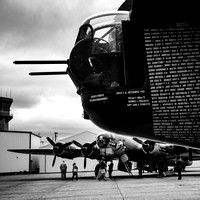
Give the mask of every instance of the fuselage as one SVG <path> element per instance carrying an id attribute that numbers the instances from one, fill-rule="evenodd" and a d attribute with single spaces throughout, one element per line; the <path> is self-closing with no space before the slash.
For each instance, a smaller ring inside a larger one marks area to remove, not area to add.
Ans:
<path id="1" fill-rule="evenodd" d="M 101 133 L 97 136 L 96 143 L 100 150 L 100 154 L 108 160 L 119 159 L 123 160 L 124 158 L 128 159 L 125 161 L 133 161 L 139 163 L 147 164 L 154 163 L 154 165 L 158 164 L 163 159 L 168 166 L 174 166 L 177 159 L 177 155 L 180 155 L 182 164 L 185 166 L 188 166 L 192 164 L 192 155 L 190 155 L 189 148 L 178 146 L 172 144 L 162 143 L 155 143 L 151 141 L 138 139 L 139 138 L 134 138 L 122 135 L 105 132 Z M 194 154 L 195 156 L 195 151 Z"/>
<path id="2" fill-rule="evenodd" d="M 170 49 L 171 47 L 167 46 L 169 42 L 161 44 L 159 38 L 164 38 L 166 33 L 159 29 L 146 29 L 145 31 L 137 24 L 130 23 L 130 13 L 127 11 L 118 11 L 98 14 L 88 18 L 85 20 L 79 30 L 75 45 L 70 55 L 68 72 L 77 89 L 77 93 L 81 96 L 82 104 L 84 111 L 84 118 L 90 120 L 95 124 L 106 131 L 113 132 L 124 135 L 131 135 L 135 137 L 142 137 L 157 141 L 162 141 L 187 146 L 199 148 L 198 138 L 199 128 L 199 101 L 198 103 L 199 84 L 194 73 L 186 82 L 186 77 L 192 69 L 180 70 L 180 74 L 174 72 L 180 68 L 175 68 L 173 62 L 179 62 L 185 64 L 183 59 L 180 62 L 178 57 L 173 56 L 173 50 L 168 50 L 169 54 L 165 54 L 166 48 Z M 174 41 L 179 42 L 177 34 L 185 34 L 183 28 L 181 33 L 177 27 L 177 33 L 167 33 L 167 37 L 175 38 Z M 171 46 L 181 52 L 177 45 L 171 44 Z M 161 53 L 156 49 L 160 44 Z M 167 59 L 175 59 L 169 63 Z M 192 83 L 195 87 L 188 87 Z M 158 37 L 153 35 L 162 34 Z M 188 91 L 184 92 L 186 86 Z"/>

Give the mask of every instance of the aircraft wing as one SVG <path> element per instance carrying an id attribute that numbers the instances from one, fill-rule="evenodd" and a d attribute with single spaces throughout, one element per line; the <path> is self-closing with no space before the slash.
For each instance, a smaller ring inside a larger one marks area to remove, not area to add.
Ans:
<path id="1" fill-rule="evenodd" d="M 53 150 L 54 149 L 8 149 L 7 151 L 13 152 L 16 153 L 29 154 L 44 155 L 54 155 Z"/>
<path id="2" fill-rule="evenodd" d="M 53 155 L 51 156 L 55 155 L 53 149 L 9 149 L 6 151 L 8 151 L 16 153 L 28 154 L 37 155 Z M 76 148 L 72 149 L 73 148 L 65 150 L 64 151 L 62 155 L 60 155 L 60 157 L 68 159 L 72 159 L 78 157 L 83 157 L 82 153 L 81 155 L 81 150 L 79 149 L 74 149 Z"/>
<path id="3" fill-rule="evenodd" d="M 83 144 L 83 145 L 78 142 L 74 140 L 70 141 L 71 142 L 63 143 L 59 142 L 55 143 L 53 140 L 48 137 L 47 138 L 48 142 L 53 146 L 53 148 L 44 149 L 46 148 L 33 149 L 8 149 L 6 150 L 11 152 L 18 153 L 26 154 L 45 155 L 54 155 L 54 159 L 55 157 L 59 157 L 69 159 L 73 159 L 79 157 L 83 157 L 93 159 L 99 159 L 99 149 L 95 147 L 96 143 L 96 141 L 95 141 L 91 143 L 87 143 Z M 78 148 L 71 146 L 72 144 L 76 145 Z M 55 162 L 54 160 L 53 164 L 54 166 L 54 162 Z"/>

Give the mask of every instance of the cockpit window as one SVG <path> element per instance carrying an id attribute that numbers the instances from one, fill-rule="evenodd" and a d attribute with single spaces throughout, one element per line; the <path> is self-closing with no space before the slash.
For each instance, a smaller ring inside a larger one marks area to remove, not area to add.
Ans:
<path id="1" fill-rule="evenodd" d="M 94 37 L 94 44 L 92 50 L 93 50 L 92 54 L 103 53 L 108 53 L 117 51 L 121 51 L 122 43 L 122 28 L 121 24 L 123 20 L 129 20 L 129 12 L 125 11 L 118 11 L 116 12 L 107 12 L 98 14 L 90 17 L 85 20 L 79 30 L 79 33 L 77 38 L 76 43 L 81 40 L 84 39 L 91 37 L 90 38 Z M 101 53 L 100 51 L 99 53 L 100 48 L 103 48 Z"/>
<path id="2" fill-rule="evenodd" d="M 92 25 L 92 27 L 102 24 L 106 22 L 113 22 L 113 23 L 117 22 L 121 22 L 123 20 L 129 20 L 129 12 L 127 11 L 116 11 L 112 12 L 107 12 L 99 13 L 95 15 L 91 16 L 84 20 L 83 24 L 88 24 Z"/>
<path id="3" fill-rule="evenodd" d="M 121 52 L 122 50 L 122 40 L 123 42 L 122 35 L 122 29 L 121 24 L 110 24 L 107 26 L 105 25 L 100 28 L 94 29 L 94 37 L 92 49 L 92 55 L 95 54 L 104 53 L 117 52 Z"/>

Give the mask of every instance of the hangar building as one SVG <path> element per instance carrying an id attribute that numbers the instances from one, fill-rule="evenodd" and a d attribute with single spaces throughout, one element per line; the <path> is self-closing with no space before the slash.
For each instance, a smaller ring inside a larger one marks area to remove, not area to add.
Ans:
<path id="1" fill-rule="evenodd" d="M 41 137 L 31 132 L 13 131 L 0 131 L 0 173 L 22 172 L 26 171 L 27 172 L 36 172 L 38 171 L 39 163 L 39 156 L 31 155 L 20 154 L 11 152 L 8 152 L 7 149 L 11 149 L 24 148 L 28 149 L 31 148 L 38 148 L 40 145 L 40 139 Z"/>

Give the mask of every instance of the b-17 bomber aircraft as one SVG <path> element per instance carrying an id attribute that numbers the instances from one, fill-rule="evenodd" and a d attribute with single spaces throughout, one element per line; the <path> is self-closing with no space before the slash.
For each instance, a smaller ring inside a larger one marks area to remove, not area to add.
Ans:
<path id="1" fill-rule="evenodd" d="M 49 75 L 68 74 L 77 89 L 77 94 L 81 97 L 84 118 L 91 121 L 104 130 L 123 135 L 128 135 L 185 146 L 193 148 L 200 148 L 200 138 L 199 134 L 200 126 L 199 120 L 200 116 L 199 101 L 200 97 L 199 92 L 200 88 L 199 79 L 199 55 L 200 31 L 199 14 L 197 0 L 185 1 L 187 0 L 173 0 L 162 1 L 162 6 L 159 0 L 155 0 L 151 1 L 147 0 L 126 0 L 117 11 L 107 12 L 93 15 L 84 20 L 80 27 L 75 44 L 70 54 L 69 59 L 54 61 L 15 61 L 14 64 L 67 64 L 67 69 L 63 72 L 34 72 L 29 75 Z M 159 144 L 154 146 L 159 149 L 163 146 Z M 152 155 L 149 151 L 148 156 Z"/>
<path id="2" fill-rule="evenodd" d="M 175 166 L 177 159 L 177 155 L 181 160 L 181 162 L 184 169 L 187 166 L 192 165 L 192 160 L 200 160 L 200 153 L 198 150 L 192 149 L 186 147 L 163 143 L 159 143 L 148 140 L 144 140 L 116 134 L 105 132 L 99 134 L 94 142 L 82 144 L 75 140 L 73 140 L 67 143 L 55 142 L 48 137 L 47 139 L 53 148 L 49 149 L 8 149 L 8 151 L 19 153 L 31 154 L 48 155 L 54 155 L 54 157 L 52 165 L 54 166 L 56 158 L 57 157 L 68 159 L 73 159 L 79 157 L 84 157 L 84 167 L 86 167 L 86 158 L 95 159 L 99 161 L 103 159 L 107 162 L 113 160 L 119 160 L 118 165 L 118 170 L 127 172 L 131 175 L 132 166 L 132 162 L 137 162 L 139 174 L 141 176 L 144 169 L 150 171 L 158 170 L 158 166 L 161 161 L 163 161 L 165 166 Z M 99 168 L 98 164 L 95 169 L 95 174 L 97 174 Z M 74 144 L 78 147 L 76 148 L 71 144 Z"/>

